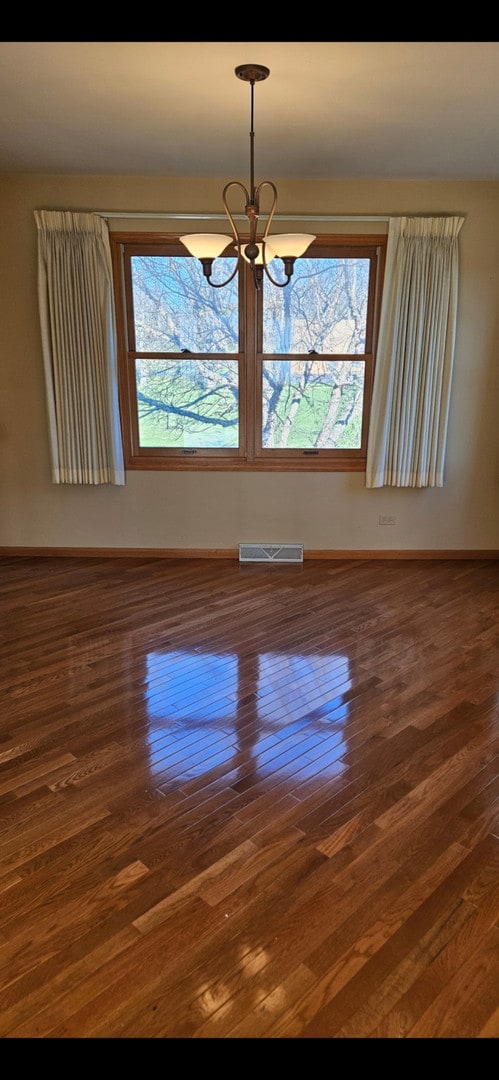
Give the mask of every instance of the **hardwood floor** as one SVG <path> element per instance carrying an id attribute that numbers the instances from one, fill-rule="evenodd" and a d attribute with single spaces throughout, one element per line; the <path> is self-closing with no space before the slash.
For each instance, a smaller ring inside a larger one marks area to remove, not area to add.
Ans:
<path id="1" fill-rule="evenodd" d="M 0 1035 L 4 1038 L 349 1039 L 496 1038 L 499 1033 L 499 861 L 497 752 L 499 731 L 499 561 L 306 561 L 299 566 L 243 565 L 231 560 L 198 559 L 0 558 Z"/>

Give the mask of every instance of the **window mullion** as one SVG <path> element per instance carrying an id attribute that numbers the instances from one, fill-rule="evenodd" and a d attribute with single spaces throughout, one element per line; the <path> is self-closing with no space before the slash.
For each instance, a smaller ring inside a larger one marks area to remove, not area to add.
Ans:
<path id="1" fill-rule="evenodd" d="M 252 274 L 245 263 L 243 271 L 244 306 L 245 310 L 243 344 L 243 356 L 245 400 L 246 405 L 245 414 L 245 421 L 246 441 L 245 454 L 247 461 L 254 461 L 258 444 L 259 403 L 257 395 L 257 354 L 258 320 L 261 316 L 261 305 L 257 303 L 259 294 L 255 291 Z"/>

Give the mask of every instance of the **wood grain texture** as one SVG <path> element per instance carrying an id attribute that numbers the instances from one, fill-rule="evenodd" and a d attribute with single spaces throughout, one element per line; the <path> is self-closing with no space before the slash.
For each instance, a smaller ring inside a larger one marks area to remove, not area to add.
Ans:
<path id="1" fill-rule="evenodd" d="M 499 562 L 495 559 L 308 559 L 298 566 L 242 565 L 232 558 L 0 556 L 0 1038 L 343 1039 L 496 1038 L 499 1034 Z"/>

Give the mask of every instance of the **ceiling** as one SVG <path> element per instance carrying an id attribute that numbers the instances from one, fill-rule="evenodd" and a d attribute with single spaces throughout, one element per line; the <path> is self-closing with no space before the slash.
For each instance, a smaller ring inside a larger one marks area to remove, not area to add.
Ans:
<path id="1" fill-rule="evenodd" d="M 151 176 L 212 176 L 249 181 L 250 85 L 235 77 L 234 67 L 248 63 L 268 66 L 271 75 L 254 87 L 254 147 L 255 179 L 301 178 L 318 179 L 432 179 L 499 180 L 499 42 L 32 42 L 0 42 L 0 171 Z"/>

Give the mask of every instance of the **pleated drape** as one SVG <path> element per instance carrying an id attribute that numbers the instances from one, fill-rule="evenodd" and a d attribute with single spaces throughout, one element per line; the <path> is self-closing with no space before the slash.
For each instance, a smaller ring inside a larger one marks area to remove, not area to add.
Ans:
<path id="1" fill-rule="evenodd" d="M 38 295 L 45 376 L 53 484 L 95 485 L 102 484 L 124 485 L 125 478 L 119 412 L 116 335 L 111 256 L 107 223 L 98 215 L 67 211 L 34 211 L 38 234 Z"/>
<path id="2" fill-rule="evenodd" d="M 366 487 L 443 487 L 448 420 L 456 333 L 459 263 L 458 236 L 465 218 L 446 215 L 442 217 L 405 217 L 390 219 L 385 278 L 369 430 L 366 476 Z"/>

